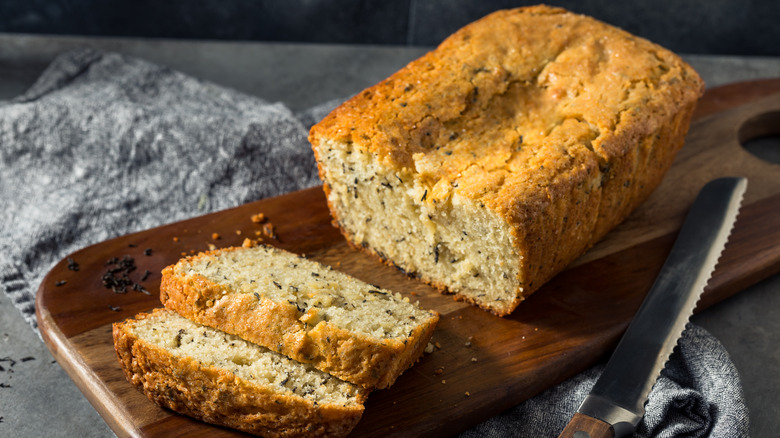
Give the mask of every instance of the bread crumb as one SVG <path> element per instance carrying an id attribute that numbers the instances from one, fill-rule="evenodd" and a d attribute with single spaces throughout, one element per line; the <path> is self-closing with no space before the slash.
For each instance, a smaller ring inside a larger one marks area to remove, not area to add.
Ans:
<path id="1" fill-rule="evenodd" d="M 240 235 L 242 234 L 242 230 L 238 229 L 236 230 L 235 231 L 236 235 Z"/>
<path id="2" fill-rule="evenodd" d="M 267 222 L 263 224 L 263 226 L 262 231 L 264 236 L 275 239 L 277 237 L 276 232 L 274 225 L 270 222 Z"/>
<path id="3" fill-rule="evenodd" d="M 265 222 L 266 218 L 264 214 L 265 213 L 258 213 L 251 216 L 251 221 L 254 223 L 261 223 Z"/>
<path id="4" fill-rule="evenodd" d="M 434 371 L 434 375 L 440 375 L 444 373 L 443 367 L 440 367 Z"/>
<path id="5" fill-rule="evenodd" d="M 471 360 L 471 362 L 476 362 L 478 361 L 476 357 L 472 357 Z"/>
<path id="6" fill-rule="evenodd" d="M 441 349 L 442 348 L 439 342 L 435 342 L 434 344 L 437 349 Z"/>
<path id="7" fill-rule="evenodd" d="M 426 347 L 424 351 L 427 354 L 433 353 L 435 349 L 435 346 L 431 343 L 429 342 Z"/>
<path id="8" fill-rule="evenodd" d="M 211 237 L 212 237 L 213 240 L 217 240 L 221 238 L 221 236 L 217 233 L 215 233 L 217 232 L 213 233 Z"/>
<path id="9" fill-rule="evenodd" d="M 242 247 L 247 248 L 251 248 L 257 246 L 257 240 L 250 239 L 246 237 L 242 243 Z"/>
<path id="10" fill-rule="evenodd" d="M 175 236 L 173 238 L 174 243 L 175 242 L 179 242 L 179 237 Z"/>
<path id="11" fill-rule="evenodd" d="M 471 341 L 466 341 L 464 345 L 466 348 L 470 348 L 472 345 Z"/>
<path id="12" fill-rule="evenodd" d="M 446 380 L 443 379 L 441 382 L 442 384 L 446 384 Z"/>
<path id="13" fill-rule="evenodd" d="M 213 243 L 208 243 L 207 245 L 209 250 L 213 250 L 212 251 L 216 249 L 216 245 L 212 244 Z"/>
<path id="14" fill-rule="evenodd" d="M 466 397 L 470 397 L 470 392 L 466 391 L 465 394 Z"/>

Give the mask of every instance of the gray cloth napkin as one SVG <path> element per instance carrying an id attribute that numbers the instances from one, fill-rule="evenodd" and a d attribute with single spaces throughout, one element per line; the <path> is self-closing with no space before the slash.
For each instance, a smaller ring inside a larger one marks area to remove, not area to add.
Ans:
<path id="1" fill-rule="evenodd" d="M 649 396 L 645 415 L 634 436 L 667 438 L 678 437 L 694 438 L 713 437 L 747 437 L 749 433 L 748 413 L 737 371 L 724 348 L 717 340 L 705 330 L 693 324 L 689 324 L 678 345 Z M 604 366 L 600 364 L 550 389 L 506 412 L 493 418 L 462 434 L 461 438 L 484 438 L 515 437 L 520 438 L 557 437 L 566 425 L 597 380 Z"/>
<path id="2" fill-rule="evenodd" d="M 0 285 L 34 327 L 34 295 L 44 275 L 59 260 L 75 250 L 106 239 L 317 184 L 316 166 L 307 139 L 306 127 L 283 105 L 269 103 L 144 61 L 85 49 L 68 53 L 56 59 L 27 93 L 11 101 L 0 103 L 0 189 L 4 203 L 0 213 Z"/>
<path id="3" fill-rule="evenodd" d="M 316 168 L 307 138 L 307 129 L 337 104 L 331 101 L 296 115 L 284 107 L 133 58 L 85 49 L 60 55 L 24 95 L 0 104 L 0 192 L 5 203 L 0 211 L 0 286 L 35 330 L 34 295 L 42 279 L 55 263 L 77 249 L 106 239 L 318 184 Z M 743 437 L 748 435 L 748 416 L 737 372 L 721 344 L 701 328 L 690 325 L 665 371 L 651 393 L 645 417 L 636 434 L 642 437 Z M 462 437 L 555 437 L 565 425 L 603 368 L 599 365 L 464 433 Z"/>

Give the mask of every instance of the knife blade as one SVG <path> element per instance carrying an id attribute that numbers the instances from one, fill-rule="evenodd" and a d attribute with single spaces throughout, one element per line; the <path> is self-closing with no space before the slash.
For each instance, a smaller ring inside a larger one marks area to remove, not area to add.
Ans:
<path id="1" fill-rule="evenodd" d="M 589 438 L 626 436 L 633 433 L 644 414 L 644 406 L 651 390 L 683 332 L 700 296 L 708 282 L 732 230 L 747 184 L 746 178 L 719 178 L 706 184 L 695 199 L 671 250 L 660 272 L 597 381 L 558 438 Z"/>

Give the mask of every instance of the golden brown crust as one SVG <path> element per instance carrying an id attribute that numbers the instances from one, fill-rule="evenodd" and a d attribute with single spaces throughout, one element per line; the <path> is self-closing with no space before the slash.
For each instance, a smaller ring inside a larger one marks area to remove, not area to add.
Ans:
<path id="1" fill-rule="evenodd" d="M 362 398 L 359 405 L 349 407 L 334 405 L 317 405 L 311 400 L 278 392 L 252 384 L 223 369 L 201 365 L 190 357 L 175 357 L 165 350 L 137 338 L 132 332 L 133 319 L 113 325 L 113 336 L 116 353 L 122 369 L 128 381 L 138 388 L 153 402 L 177 412 L 210 423 L 234 428 L 253 434 L 269 437 L 324 436 L 346 436 L 355 426 L 363 413 Z M 142 314 L 135 317 L 140 320 L 152 315 Z"/>
<path id="2" fill-rule="evenodd" d="M 341 105 L 311 129 L 309 138 L 316 154 L 325 140 L 346 143 L 353 149 L 369 152 L 383 165 L 412 175 L 428 187 L 451 187 L 438 196 L 458 195 L 480 202 L 503 217 L 513 229 L 517 251 L 525 257 L 519 277 L 527 280 L 513 302 L 488 309 L 503 316 L 511 312 L 517 304 L 595 243 L 639 205 L 658 184 L 682 145 L 696 103 L 705 85 L 693 69 L 668 50 L 599 21 L 558 8 L 538 6 L 496 12 L 465 27 L 446 39 L 439 47 Z M 339 213 L 330 205 L 335 224 L 340 225 Z M 420 277 L 437 286 L 437 278 Z M 351 240 L 350 230 L 341 230 Z M 330 195 L 327 179 L 324 190 Z"/>
<path id="3" fill-rule="evenodd" d="M 312 364 L 315 368 L 368 389 L 382 389 L 391 386 L 401 374 L 418 360 L 432 335 L 438 319 L 437 312 L 431 312 L 432 318 L 426 323 L 418 325 L 406 338 L 378 339 L 342 329 L 327 321 L 320 322 L 313 329 L 302 322 L 297 306 L 289 303 L 276 303 L 262 296 L 257 297 L 247 294 L 232 294 L 229 299 L 220 299 L 223 295 L 221 286 L 198 274 L 185 275 L 176 273 L 173 265 L 163 269 L 160 290 L 161 303 L 167 308 L 191 320 L 237 336 L 285 355 L 299 362 Z M 199 258 L 237 249 L 228 248 L 200 254 L 184 259 L 183 263 L 189 263 Z"/>

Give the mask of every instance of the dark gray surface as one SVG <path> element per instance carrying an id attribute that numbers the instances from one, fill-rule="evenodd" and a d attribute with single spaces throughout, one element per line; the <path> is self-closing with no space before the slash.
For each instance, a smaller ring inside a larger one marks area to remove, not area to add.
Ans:
<path id="1" fill-rule="evenodd" d="M 0 437 L 80 437 L 84 438 L 112 436 L 112 431 L 50 354 L 46 346 L 25 321 L 5 293 L 0 293 L 0 358 L 10 358 L 17 362 L 12 367 L 9 361 L 0 362 L 5 371 L 0 371 L 0 385 L 10 385 L 0 387 Z M 22 358 L 35 358 L 22 362 Z"/>
<path id="2" fill-rule="evenodd" d="M 495 10 L 542 3 L 536 0 L 298 0 L 201 0 L 197 2 L 185 0 L 6 0 L 0 3 L 0 32 L 14 32 L 76 35 L 207 39 L 368 44 L 435 45 L 458 28 Z M 780 56 L 780 25 L 780 3 L 775 0 L 653 0 L 553 0 L 546 3 L 593 16 L 682 53 L 764 55 Z"/>
<path id="3" fill-rule="evenodd" d="M 32 83 L 50 60 L 58 53 L 76 46 L 87 45 L 100 49 L 118 51 L 140 57 L 271 100 L 281 100 L 296 111 L 333 98 L 352 94 L 384 77 L 426 50 L 417 48 L 327 46 L 249 43 L 212 43 L 135 40 L 98 40 L 0 35 L 0 99 L 16 96 Z M 10 357 L 18 361 L 11 372 L 0 372 L 0 383 L 10 384 L 12 388 L 0 388 L 0 436 L 106 436 L 112 433 L 47 352 L 45 346 L 26 324 L 5 295 L 0 300 L 0 357 Z M 775 276 L 694 317 L 694 321 L 715 335 L 727 348 L 742 377 L 745 394 L 750 411 L 752 437 L 773 436 L 780 423 L 776 413 L 777 394 L 780 389 L 780 320 L 777 316 L 780 297 L 780 277 Z M 780 77 L 780 59 L 740 58 L 723 58 L 688 56 L 687 58 L 711 86 L 734 81 L 766 77 Z M 36 358 L 22 363 L 24 357 Z"/>
<path id="4" fill-rule="evenodd" d="M 213 81 L 271 101 L 281 101 L 296 112 L 330 99 L 348 96 L 384 78 L 427 50 L 423 48 L 272 43 L 237 43 L 206 41 L 202 42 L 172 41 L 152 39 L 94 39 L 78 37 L 49 38 L 38 36 L 10 35 L 0 34 L 0 73 L 3 79 L 0 83 L 0 98 L 18 95 L 33 83 L 39 74 L 58 53 L 78 47 L 92 47 L 140 57 L 161 65 L 165 65 L 200 78 Z"/>
<path id="5" fill-rule="evenodd" d="M 210 39 L 348 43 L 404 43 L 412 0 L 375 1 L 355 0 L 201 0 L 195 2 L 188 0 L 5 0 L 0 3 L 0 32 L 16 32 L 79 35 Z"/>

